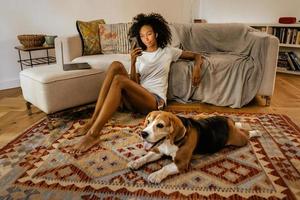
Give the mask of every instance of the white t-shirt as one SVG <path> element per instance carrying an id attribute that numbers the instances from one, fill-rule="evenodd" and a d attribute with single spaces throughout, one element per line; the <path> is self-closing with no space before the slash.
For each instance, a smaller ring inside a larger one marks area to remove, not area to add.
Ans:
<path id="1" fill-rule="evenodd" d="M 147 52 L 143 51 L 141 56 L 137 56 L 136 66 L 136 70 L 140 75 L 140 84 L 150 92 L 154 93 L 162 98 L 167 103 L 166 99 L 168 84 L 168 77 L 171 61 L 177 61 L 181 54 L 182 54 L 182 50 L 177 48 L 167 46 L 167 47 L 163 48 L 159 48 L 154 52 Z"/>

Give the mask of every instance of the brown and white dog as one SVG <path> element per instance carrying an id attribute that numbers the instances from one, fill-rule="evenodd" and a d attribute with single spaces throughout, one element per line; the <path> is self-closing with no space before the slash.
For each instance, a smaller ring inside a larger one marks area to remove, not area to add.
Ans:
<path id="1" fill-rule="evenodd" d="M 147 115 L 145 122 L 143 131 L 140 134 L 144 141 L 144 148 L 148 151 L 146 155 L 138 159 L 128 163 L 128 167 L 132 169 L 137 169 L 147 163 L 160 159 L 164 154 L 172 157 L 173 162 L 165 166 L 159 170 L 149 175 L 148 180 L 153 183 L 159 183 L 168 176 L 175 174 L 187 169 L 191 160 L 193 154 L 199 154 L 214 153 L 228 145 L 241 146 L 246 145 L 250 137 L 260 136 L 259 131 L 247 131 L 240 128 L 241 124 L 235 124 L 233 120 L 222 116 L 206 117 L 199 115 L 192 118 L 185 118 L 177 116 L 169 112 L 159 111 L 153 111 Z"/>

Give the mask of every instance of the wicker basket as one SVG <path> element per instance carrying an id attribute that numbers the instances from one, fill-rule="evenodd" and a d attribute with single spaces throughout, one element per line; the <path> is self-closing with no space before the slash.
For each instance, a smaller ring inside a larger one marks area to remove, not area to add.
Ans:
<path id="1" fill-rule="evenodd" d="M 17 37 L 22 45 L 25 47 L 29 48 L 30 47 L 38 47 L 43 45 L 45 41 L 45 35 L 39 34 L 26 34 L 22 35 L 18 35 Z"/>

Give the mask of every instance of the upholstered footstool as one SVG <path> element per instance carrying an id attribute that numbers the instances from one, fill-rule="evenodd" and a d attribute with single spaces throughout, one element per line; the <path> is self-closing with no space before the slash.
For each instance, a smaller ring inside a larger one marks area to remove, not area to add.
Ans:
<path id="1" fill-rule="evenodd" d="M 26 69 L 20 72 L 20 82 L 24 98 L 27 102 L 27 108 L 31 109 L 28 105 L 32 104 L 48 114 L 76 106 L 89 103 L 96 101 L 103 81 L 106 73 L 100 69 L 93 69 L 65 71 L 60 67 L 55 64 L 53 65 L 49 65 L 31 68 Z"/>

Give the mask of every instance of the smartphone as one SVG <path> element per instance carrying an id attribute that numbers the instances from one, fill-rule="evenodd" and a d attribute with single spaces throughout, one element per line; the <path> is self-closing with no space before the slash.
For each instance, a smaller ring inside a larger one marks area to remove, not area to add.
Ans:
<path id="1" fill-rule="evenodd" d="M 136 37 L 132 37 L 128 40 L 130 40 L 131 49 L 140 48 L 140 46 Z"/>

